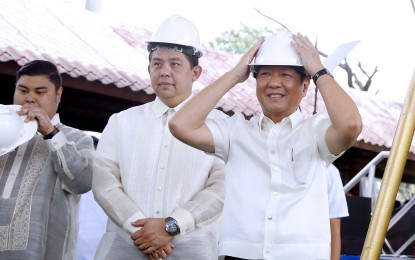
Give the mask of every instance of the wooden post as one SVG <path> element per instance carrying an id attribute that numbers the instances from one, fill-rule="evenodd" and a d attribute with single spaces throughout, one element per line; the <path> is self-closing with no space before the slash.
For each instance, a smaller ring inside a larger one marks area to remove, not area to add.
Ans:
<path id="1" fill-rule="evenodd" d="M 405 100 L 396 131 L 388 160 L 386 166 L 379 193 L 372 218 L 369 227 L 362 252 L 361 260 L 378 260 L 382 250 L 388 227 L 399 187 L 412 141 L 415 129 L 415 70 L 411 82 Z"/>

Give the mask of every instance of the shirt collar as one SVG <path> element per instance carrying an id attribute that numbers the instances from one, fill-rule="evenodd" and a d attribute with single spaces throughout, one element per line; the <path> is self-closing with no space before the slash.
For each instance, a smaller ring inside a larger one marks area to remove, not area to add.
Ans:
<path id="1" fill-rule="evenodd" d="M 157 97 L 156 96 L 153 107 L 153 112 L 156 117 L 157 118 L 161 118 L 163 114 L 164 114 L 171 108 L 166 105 Z M 175 110 L 173 111 L 178 111 L 182 106 L 190 100 L 193 95 L 192 95 L 175 107 L 171 109 Z"/>
<path id="2" fill-rule="evenodd" d="M 60 118 L 58 113 L 56 113 L 51 120 L 52 124 L 55 125 L 59 124 L 60 122 Z"/>
<path id="3" fill-rule="evenodd" d="M 285 118 L 280 122 L 283 123 L 291 123 L 292 129 L 294 129 L 303 119 L 303 117 L 300 109 L 298 108 L 297 107 L 296 111 L 289 116 Z M 270 118 L 261 113 L 259 120 L 259 128 L 266 131 L 272 128 L 275 124 Z"/>
<path id="4" fill-rule="evenodd" d="M 294 113 L 289 116 L 292 126 L 292 129 L 296 128 L 300 123 L 302 120 L 303 122 L 303 116 L 301 112 L 300 108 L 297 108 L 297 109 Z"/>

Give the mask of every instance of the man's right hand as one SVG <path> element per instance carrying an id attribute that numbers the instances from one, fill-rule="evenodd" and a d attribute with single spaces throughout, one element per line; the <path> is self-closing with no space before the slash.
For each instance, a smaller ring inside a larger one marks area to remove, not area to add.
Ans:
<path id="1" fill-rule="evenodd" d="M 174 245 L 170 242 L 165 246 L 163 247 L 158 249 L 152 253 L 148 255 L 147 256 L 149 260 L 153 260 L 166 259 L 167 257 L 172 251 L 174 247 Z"/>
<path id="2" fill-rule="evenodd" d="M 166 232 L 165 227 L 165 220 L 161 218 L 145 218 L 147 219 L 142 219 L 132 222 L 131 224 L 136 227 L 141 227 L 141 229 L 133 233 L 131 237 L 135 246 L 141 251 L 148 256 L 154 257 L 150 259 L 163 259 L 169 254 L 170 254 L 174 246 L 170 241 L 172 237 Z"/>
<path id="3" fill-rule="evenodd" d="M 265 38 L 264 37 L 260 37 L 256 43 L 250 47 L 250 49 L 241 57 L 239 61 L 230 72 L 228 73 L 234 76 L 237 83 L 239 83 L 244 82 L 249 76 L 250 71 L 249 68 L 249 64 L 253 61 L 256 54 L 262 44 L 265 40 Z"/>
<path id="4" fill-rule="evenodd" d="M 137 227 L 141 227 L 141 229 L 135 232 L 131 235 L 131 239 L 134 241 L 134 245 L 142 251 L 143 253 L 148 254 L 152 252 L 167 245 L 170 241 L 172 237 L 166 232 L 165 227 L 165 219 L 161 218 L 147 218 L 145 219 L 141 219 L 132 223 L 133 226 Z"/>

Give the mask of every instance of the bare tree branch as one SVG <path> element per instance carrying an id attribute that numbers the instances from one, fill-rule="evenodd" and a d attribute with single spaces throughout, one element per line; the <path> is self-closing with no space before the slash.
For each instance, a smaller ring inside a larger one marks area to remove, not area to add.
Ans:
<path id="1" fill-rule="evenodd" d="M 264 14 L 258 9 L 257 9 L 255 5 L 254 4 L 254 9 L 260 14 L 265 17 L 277 23 L 287 30 L 291 32 L 287 27 L 280 22 Z"/>
<path id="2" fill-rule="evenodd" d="M 360 62 L 359 61 L 358 66 L 361 70 L 368 78 L 367 82 L 366 82 L 365 86 L 362 87 L 364 88 L 360 88 L 364 91 L 368 91 L 369 88 L 371 84 L 373 76 L 377 73 L 377 66 L 376 66 L 374 71 L 370 77 L 362 67 Z"/>
<path id="3" fill-rule="evenodd" d="M 361 63 L 359 61 L 358 66 L 363 73 L 368 77 L 368 79 L 364 85 L 362 83 L 358 78 L 356 74 L 353 71 L 348 63 L 346 58 L 345 57 L 344 62 L 345 63 L 340 63 L 338 66 L 347 72 L 347 78 L 348 86 L 351 88 L 355 88 L 355 85 L 357 85 L 361 91 L 368 91 L 369 88 L 372 82 L 373 75 L 374 76 L 377 72 L 377 65 L 375 68 L 374 72 L 369 76 L 362 67 Z M 327 54 L 318 49 L 316 41 L 315 46 L 319 54 L 323 57 L 327 58 L 328 56 Z"/>
<path id="4" fill-rule="evenodd" d="M 355 77 L 355 74 L 353 72 L 346 59 L 344 59 L 344 64 L 339 64 L 339 68 L 340 67 L 345 70 L 347 74 L 347 78 L 348 86 L 351 88 L 355 88 L 353 84 L 353 77 Z"/>

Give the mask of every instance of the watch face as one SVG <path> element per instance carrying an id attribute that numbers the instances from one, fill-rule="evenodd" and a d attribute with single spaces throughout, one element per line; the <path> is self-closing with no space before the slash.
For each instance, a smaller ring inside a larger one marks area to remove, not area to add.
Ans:
<path id="1" fill-rule="evenodd" d="M 172 236 L 174 236 L 180 233 L 180 229 L 177 223 L 177 221 L 172 218 L 167 218 L 166 221 L 166 231 Z"/>
<path id="2" fill-rule="evenodd" d="M 178 229 L 176 225 L 174 224 L 173 224 L 168 227 L 169 231 L 169 233 L 175 233 Z"/>

